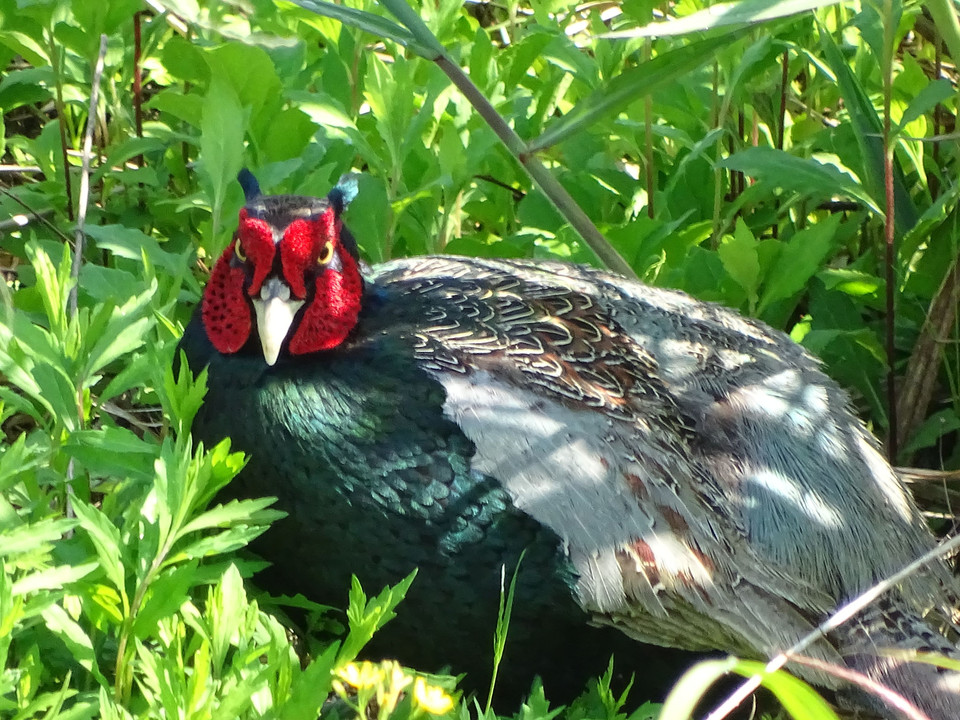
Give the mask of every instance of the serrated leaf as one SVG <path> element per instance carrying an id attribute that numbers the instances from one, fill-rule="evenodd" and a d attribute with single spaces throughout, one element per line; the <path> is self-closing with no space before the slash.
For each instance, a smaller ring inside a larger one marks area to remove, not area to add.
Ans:
<path id="1" fill-rule="evenodd" d="M 41 550 L 47 545 L 59 541 L 66 532 L 77 524 L 77 520 L 61 518 L 46 518 L 31 523 L 12 527 L 5 527 L 0 534 L 0 558 L 7 557 L 13 557 L 19 554 Z"/>
<path id="2" fill-rule="evenodd" d="M 186 524 L 177 535 L 178 539 L 191 533 L 214 528 L 225 528 L 238 523 L 260 523 L 265 518 L 270 518 L 271 522 L 287 515 L 280 511 L 261 512 L 275 502 L 277 498 L 271 497 L 242 500 L 233 500 L 225 505 L 218 505 L 206 511 Z"/>
<path id="3" fill-rule="evenodd" d="M 75 497 L 73 507 L 82 527 L 90 538 L 100 559 L 100 563 L 108 578 L 122 597 L 125 597 L 125 568 L 122 559 L 121 540 L 120 531 L 103 513 L 79 499 Z"/>
<path id="4" fill-rule="evenodd" d="M 97 661 L 97 656 L 91 640 L 76 621 L 74 621 L 60 605 L 52 604 L 46 608 L 42 614 L 48 629 L 63 641 L 71 653 L 73 659 L 88 671 L 101 685 L 108 686 L 108 682 L 99 669 Z"/>
<path id="5" fill-rule="evenodd" d="M 41 590 L 60 590 L 93 572 L 100 566 L 96 561 L 73 566 L 67 565 L 58 566 L 30 573 L 14 582 L 11 588 L 12 595 L 24 595 Z"/>
<path id="6" fill-rule="evenodd" d="M 352 661 L 373 636 L 374 633 L 395 617 L 394 611 L 405 595 L 417 574 L 416 569 L 396 585 L 386 587 L 374 598 L 368 602 L 357 577 L 353 575 L 347 614 L 350 629 L 338 656 L 338 665 Z"/>

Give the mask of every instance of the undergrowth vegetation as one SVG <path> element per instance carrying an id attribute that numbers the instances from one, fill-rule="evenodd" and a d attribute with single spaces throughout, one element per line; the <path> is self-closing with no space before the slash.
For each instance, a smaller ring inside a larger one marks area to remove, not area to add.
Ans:
<path id="1" fill-rule="evenodd" d="M 323 195 L 346 172 L 359 172 L 360 191 L 346 218 L 367 260 L 437 252 L 601 263 L 569 221 L 575 203 L 642 280 L 738 308 L 787 331 L 823 359 L 830 373 L 853 392 L 862 413 L 904 461 L 953 470 L 960 462 L 960 345 L 956 341 L 958 210 L 955 61 L 960 43 L 950 1 L 850 3 L 744 0 L 708 14 L 704 0 L 572 4 L 563 0 L 427 1 L 414 7 L 426 27 L 389 13 L 398 3 L 191 2 L 175 0 L 0 0 L 0 149 L 0 261 L 4 274 L 0 323 L 0 716 L 12 718 L 309 718 L 319 712 L 382 718 L 494 716 L 482 699 L 461 701 L 452 678 L 355 661 L 366 640 L 402 606 L 403 588 L 344 588 L 343 608 L 321 608 L 302 598 L 270 598 L 248 582 L 259 562 L 242 549 L 277 517 L 268 499 L 218 505 L 214 496 L 244 465 L 227 443 L 209 449 L 192 444 L 188 428 L 204 395 L 204 379 L 172 371 L 174 347 L 244 200 L 235 176 L 244 165 L 254 170 L 265 192 Z M 511 149 L 561 183 L 571 197 L 555 206 L 437 64 L 429 59 L 433 37 L 524 143 Z M 564 714 L 572 720 L 656 717 L 659 707 L 613 693 L 602 677 Z M 795 717 L 828 718 L 831 712 L 801 683 L 779 673 L 767 679 Z M 559 713 L 536 687 L 517 718 L 547 720 Z M 732 661 L 701 670 L 697 689 L 719 673 L 756 671 L 757 665 Z M 939 485 L 917 491 L 932 514 L 950 505 Z M 88 125 L 94 142 L 85 179 L 83 148 Z M 95 74 L 102 34 L 106 41 L 102 75 Z M 683 698 L 664 717 L 684 717 Z M 887 390 L 891 368 L 898 401 Z"/>

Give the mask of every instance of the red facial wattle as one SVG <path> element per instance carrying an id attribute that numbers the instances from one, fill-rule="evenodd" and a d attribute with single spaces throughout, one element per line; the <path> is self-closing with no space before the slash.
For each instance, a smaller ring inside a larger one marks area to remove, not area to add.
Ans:
<path id="1" fill-rule="evenodd" d="M 362 283 L 356 261 L 347 253 L 341 255 L 342 271 L 329 269 L 317 276 L 315 297 L 307 307 L 289 344 L 291 354 L 305 354 L 333 348 L 341 344 L 356 324 L 361 307 Z"/>
<path id="2" fill-rule="evenodd" d="M 222 353 L 234 353 L 240 350 L 247 342 L 253 323 L 247 300 L 244 295 L 245 270 L 240 266 L 233 264 L 234 254 L 234 244 L 232 243 L 216 262 L 202 300 L 202 320 L 208 336 L 215 348 Z"/>

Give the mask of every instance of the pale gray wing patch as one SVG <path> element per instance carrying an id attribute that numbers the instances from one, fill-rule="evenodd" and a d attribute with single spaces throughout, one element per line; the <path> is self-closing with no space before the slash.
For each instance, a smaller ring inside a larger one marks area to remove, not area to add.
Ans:
<path id="1" fill-rule="evenodd" d="M 752 565 L 747 544 L 727 537 L 731 530 L 713 525 L 717 521 L 705 507 L 687 507 L 699 501 L 684 490 L 693 481 L 667 476 L 692 472 L 638 431 L 633 424 L 574 409 L 502 382 L 483 370 L 465 374 L 437 376 L 448 394 L 443 410 L 477 447 L 471 469 L 498 478 L 519 508 L 559 535 L 579 575 L 578 600 L 597 623 L 613 625 L 644 641 L 697 649 L 722 647 L 734 651 L 750 648 L 754 654 L 787 646 L 812 627 L 786 598 L 796 598 L 799 607 L 825 608 L 830 602 L 805 586 L 757 566 L 756 577 L 740 579 L 729 575 L 730 568 Z M 817 654 L 835 659 L 827 646 Z"/>

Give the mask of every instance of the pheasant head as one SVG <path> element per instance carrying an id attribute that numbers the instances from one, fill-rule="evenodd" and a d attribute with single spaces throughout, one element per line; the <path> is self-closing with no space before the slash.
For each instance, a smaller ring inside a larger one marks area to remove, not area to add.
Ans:
<path id="1" fill-rule="evenodd" d="M 331 349 L 341 344 L 357 323 L 363 290 L 356 241 L 342 223 L 341 214 L 356 192 L 355 184 L 342 182 L 325 198 L 262 195 L 255 179 L 246 169 L 239 176 L 247 199 L 231 242 L 215 264 L 202 301 L 202 321 L 209 340 L 218 351 L 227 355 L 247 349 L 258 339 L 266 363 L 274 366 L 283 350 L 294 356 Z"/>

